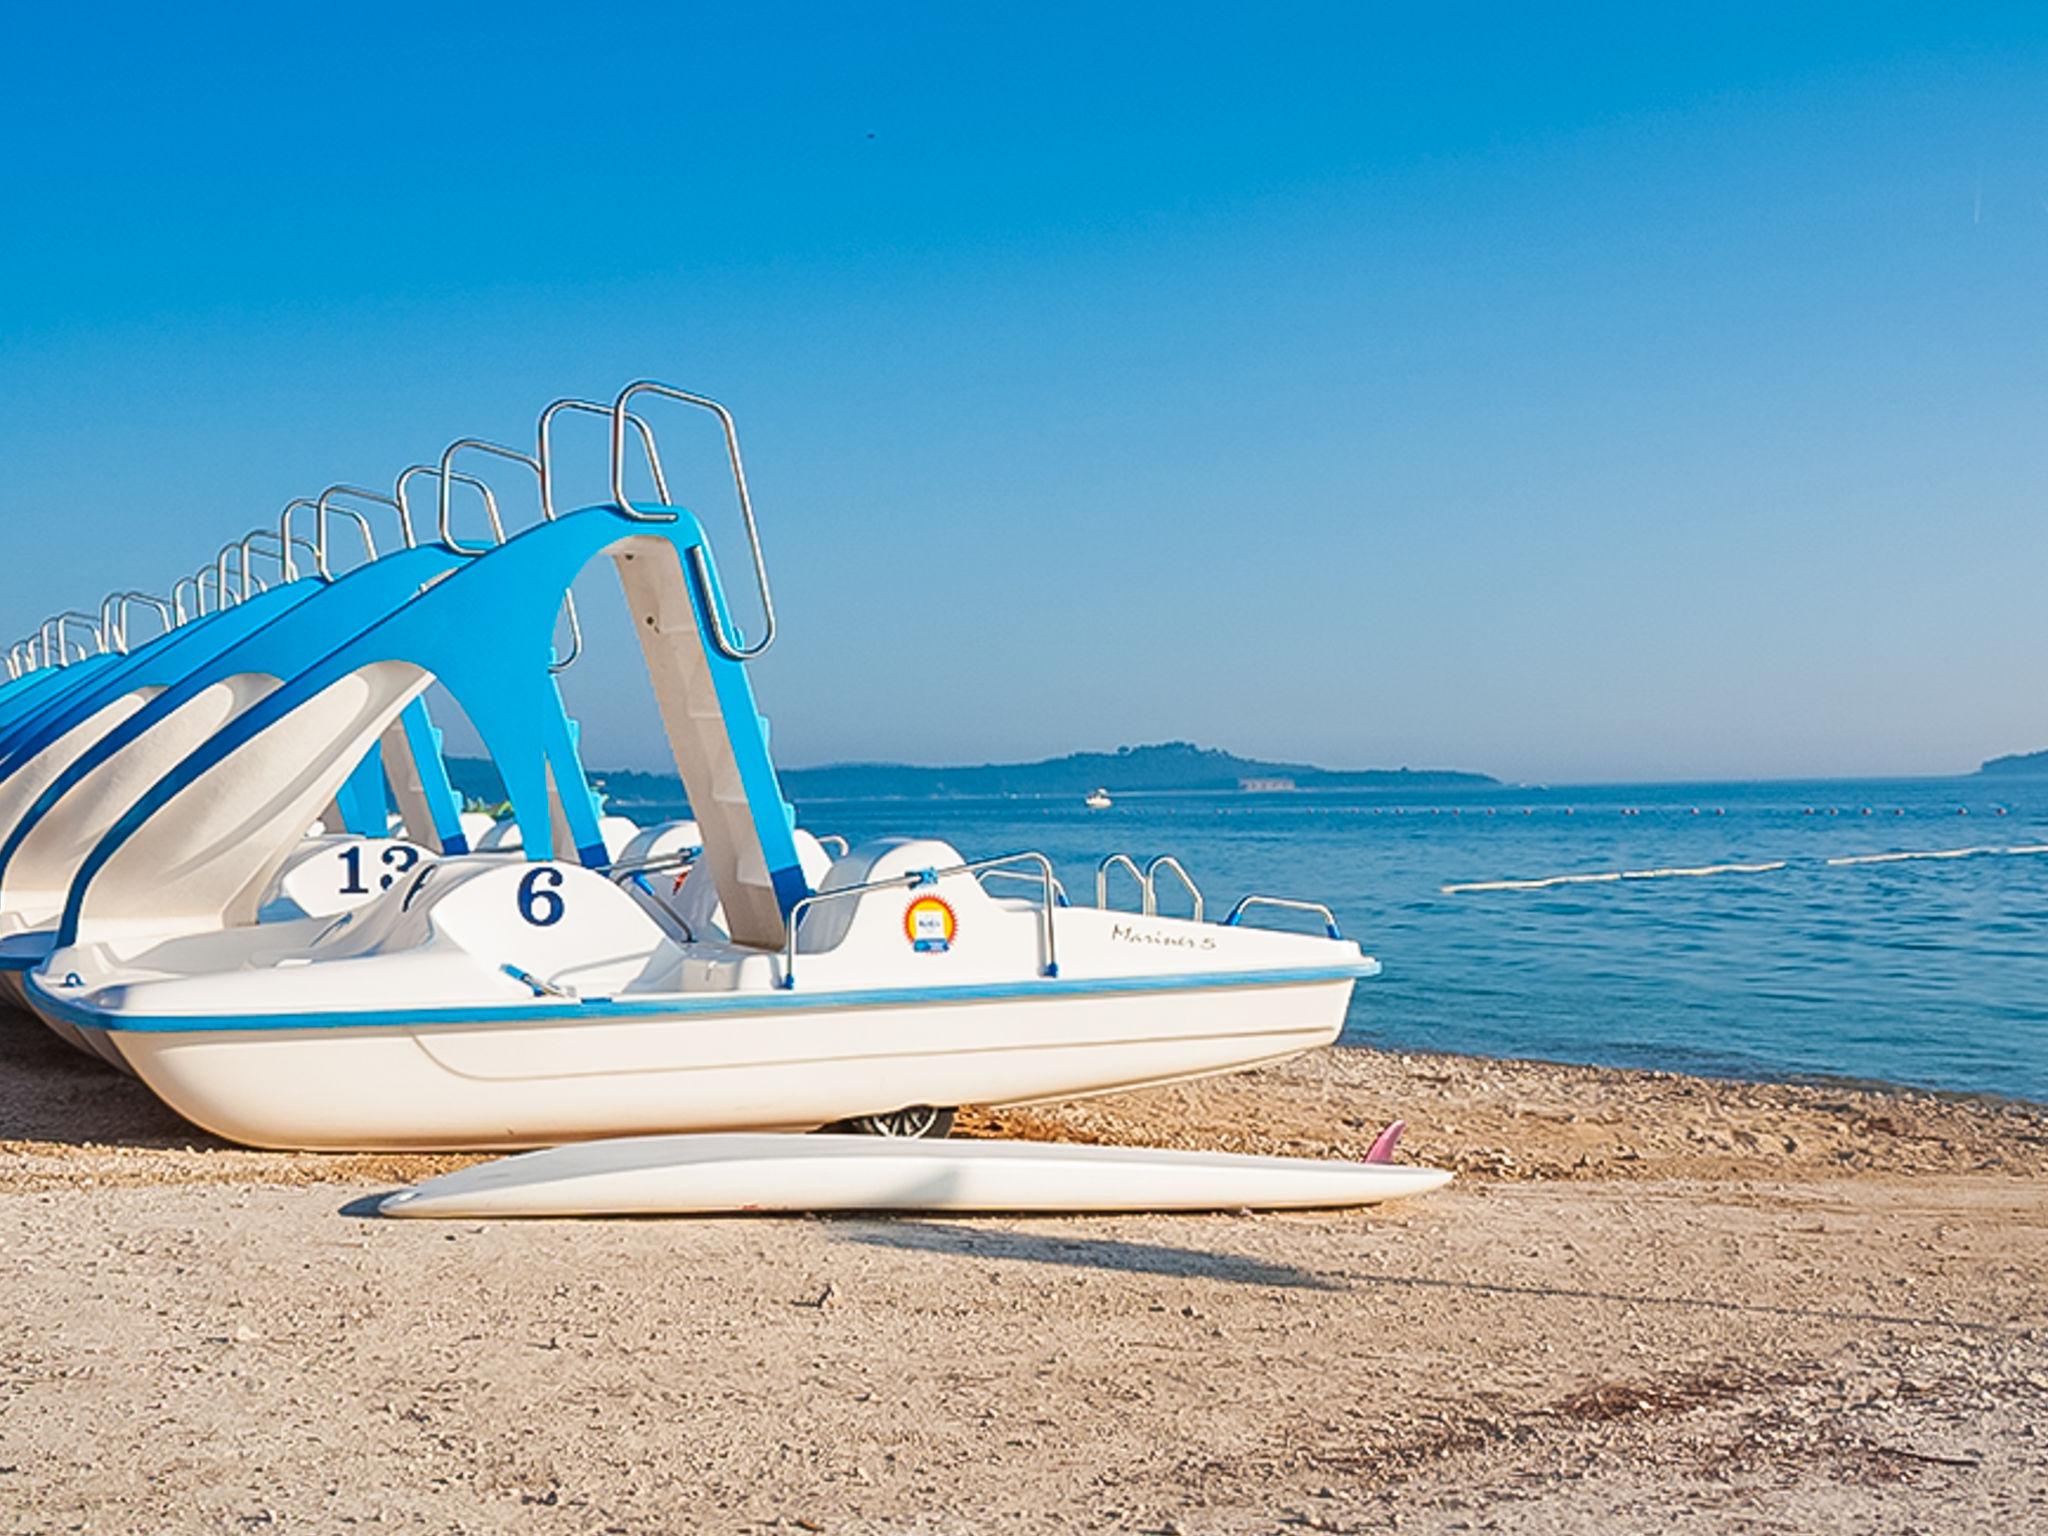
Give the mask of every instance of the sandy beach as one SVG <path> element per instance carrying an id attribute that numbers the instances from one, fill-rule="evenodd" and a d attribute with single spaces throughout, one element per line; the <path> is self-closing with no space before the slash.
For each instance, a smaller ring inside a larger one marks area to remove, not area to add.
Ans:
<path id="1" fill-rule="evenodd" d="M 1023 1531 L 1027 1532 L 2048 1530 L 2048 1111 L 2033 1106 L 1831 1086 L 1751 1085 L 1557 1066 L 1340 1050 L 1236 1078 L 1046 1110 L 965 1117 L 970 1132 L 1355 1156 L 1394 1114 L 1412 1123 L 1403 1156 L 1460 1170 L 1449 1192 L 1365 1213 L 1175 1218 L 722 1220 L 481 1225 L 376 1221 L 368 1198 L 463 1158 L 290 1156 L 228 1148 L 191 1131 L 140 1090 L 12 1016 L 0 1021 L 0 1531 Z"/>

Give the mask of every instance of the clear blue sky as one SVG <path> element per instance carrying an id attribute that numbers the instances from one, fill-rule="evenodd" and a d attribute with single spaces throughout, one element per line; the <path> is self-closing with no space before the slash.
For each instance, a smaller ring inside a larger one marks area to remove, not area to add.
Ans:
<path id="1" fill-rule="evenodd" d="M 2048 737 L 2048 11 L 1957 8 L 1180 6 L 272 7 L 238 16 L 114 6 L 15 7 L 0 62 L 0 634 L 119 585 L 161 589 L 226 539 L 332 479 L 378 480 L 465 432 L 523 441 L 545 400 L 651 374 L 719 396 L 739 413 L 784 627 L 756 677 L 782 760 L 1010 758 L 1171 737 L 1338 765 L 1452 764 L 1535 780 L 1944 771 Z M 597 763 L 653 763 L 660 740 L 613 603 L 586 577 L 597 635 L 570 688 Z M 683 490 L 737 558 L 715 444 L 700 438 Z"/>

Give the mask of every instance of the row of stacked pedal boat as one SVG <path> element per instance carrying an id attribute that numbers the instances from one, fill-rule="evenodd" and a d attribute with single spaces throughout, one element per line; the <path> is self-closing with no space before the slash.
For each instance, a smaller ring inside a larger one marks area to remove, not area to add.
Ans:
<path id="1" fill-rule="evenodd" d="M 1159 915 L 1153 877 L 1179 865 L 1109 860 L 1137 876 L 1137 909 L 1073 904 L 1043 853 L 968 858 L 942 841 L 905 835 L 852 846 L 800 830 L 780 788 L 748 668 L 775 634 L 768 580 L 731 414 L 706 397 L 644 381 L 606 401 L 555 401 L 525 450 L 467 437 L 398 475 L 387 493 L 343 484 L 292 504 L 159 598 L 128 592 L 51 620 L 9 652 L 0 693 L 0 989 L 72 1044 L 132 1073 L 195 1125 L 245 1144 L 314 1149 L 514 1147 L 665 1132 L 804 1130 L 845 1123 L 892 1132 L 943 1130 L 957 1104 L 1005 1105 L 1102 1093 L 1253 1066 L 1333 1041 L 1357 980 L 1379 969 L 1314 903 L 1248 896 L 1219 921 Z M 569 600 L 571 582 L 601 556 L 615 567 L 692 819 L 642 829 L 602 813 L 556 675 L 583 647 Z M 673 498 L 653 417 L 707 411 L 719 428 L 756 588 L 755 638 L 742 635 L 699 518 Z M 450 781 L 426 693 L 436 684 L 459 706 L 504 781 L 504 820 L 466 812 Z M 590 487 L 571 487 L 554 439 L 573 421 L 589 433 Z M 499 504 L 510 478 L 537 513 L 515 532 Z M 457 510 L 489 530 L 458 536 Z"/>

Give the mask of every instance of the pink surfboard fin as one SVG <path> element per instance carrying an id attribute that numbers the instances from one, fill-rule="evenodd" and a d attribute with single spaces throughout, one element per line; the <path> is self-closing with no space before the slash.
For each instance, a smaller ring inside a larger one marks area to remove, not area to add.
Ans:
<path id="1" fill-rule="evenodd" d="M 1395 1150 L 1407 1127 L 1405 1120 L 1397 1119 L 1388 1124 L 1375 1138 L 1364 1158 L 1366 1163 L 1388 1163 L 1392 1161 Z"/>

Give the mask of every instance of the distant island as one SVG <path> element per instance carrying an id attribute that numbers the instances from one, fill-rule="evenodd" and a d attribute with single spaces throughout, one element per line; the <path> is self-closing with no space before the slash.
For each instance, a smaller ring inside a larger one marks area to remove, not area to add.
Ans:
<path id="1" fill-rule="evenodd" d="M 1980 776 L 2048 775 L 2048 749 L 2029 753 L 2011 754 L 1993 758 L 1982 763 L 1977 771 Z"/>
<path id="2" fill-rule="evenodd" d="M 793 798 L 814 800 L 1026 796 L 1079 797 L 1100 786 L 1110 792 L 1209 792 L 1280 793 L 1304 790 L 1484 787 L 1500 781 L 1483 773 L 1433 769 L 1328 769 L 1312 765 L 1254 760 L 1184 742 L 1119 747 L 1115 752 L 1085 752 L 1029 763 L 939 767 L 894 763 L 852 763 L 779 770 L 783 791 Z M 591 773 L 617 807 L 673 804 L 685 798 L 675 774 L 620 769 Z M 450 757 L 448 765 L 457 789 L 474 800 L 494 804 L 504 799 L 502 783 L 494 765 L 485 759 Z"/>

